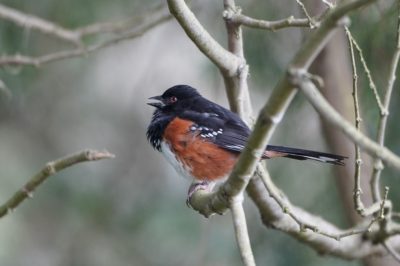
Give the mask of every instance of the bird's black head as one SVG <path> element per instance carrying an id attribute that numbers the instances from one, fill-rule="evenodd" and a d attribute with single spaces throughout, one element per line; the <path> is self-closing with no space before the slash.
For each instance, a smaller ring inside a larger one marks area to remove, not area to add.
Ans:
<path id="1" fill-rule="evenodd" d="M 166 90 L 162 95 L 151 97 L 149 99 L 155 100 L 158 102 L 152 102 L 148 103 L 148 104 L 166 112 L 171 111 L 177 111 L 182 104 L 196 97 L 199 97 L 200 95 L 197 90 L 190 86 L 186 85 L 176 85 Z"/>

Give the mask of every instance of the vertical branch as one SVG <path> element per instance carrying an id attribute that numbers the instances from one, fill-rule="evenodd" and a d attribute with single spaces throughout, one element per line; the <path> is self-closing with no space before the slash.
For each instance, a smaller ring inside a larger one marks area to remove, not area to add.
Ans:
<path id="1" fill-rule="evenodd" d="M 360 114 L 358 96 L 358 78 L 353 44 L 349 29 L 345 26 L 345 32 L 348 40 L 351 58 L 352 65 L 353 79 L 352 85 L 353 89 L 352 93 L 354 105 L 355 121 L 355 126 L 358 132 L 360 129 L 360 124 L 362 120 Z M 353 197 L 354 201 L 354 206 L 357 212 L 363 217 L 365 208 L 361 198 L 362 191 L 361 186 L 361 167 L 362 161 L 360 153 L 360 149 L 359 144 L 355 143 L 355 162 L 354 185 Z"/>
<path id="2" fill-rule="evenodd" d="M 239 196 L 232 199 L 230 203 L 230 207 L 235 233 L 236 239 L 239 249 L 242 261 L 245 266 L 256 266 L 250 242 L 247 227 L 245 215 L 242 204 L 242 195 Z"/>
<path id="3" fill-rule="evenodd" d="M 234 0 L 224 0 L 224 9 L 223 16 L 225 20 L 228 37 L 228 50 L 241 59 L 242 64 L 240 65 L 236 74 L 232 76 L 225 72 L 221 72 L 223 76 L 227 94 L 231 110 L 238 113 L 241 118 L 249 124 L 251 123 L 252 108 L 249 93 L 247 81 L 248 71 L 248 66 L 245 59 L 243 49 L 243 42 L 241 25 L 230 20 L 234 14 L 240 14 L 241 12 L 240 8 L 236 6 Z M 242 203 L 244 190 L 240 194 L 231 199 L 230 204 L 230 208 L 235 231 L 236 241 L 238 245 L 242 261 L 245 266 L 256 266 L 252 250 L 248 233 L 246 219 Z"/>
<path id="4" fill-rule="evenodd" d="M 248 66 L 244 57 L 242 32 L 241 25 L 232 20 L 233 16 L 241 13 L 241 9 L 235 5 L 235 0 L 224 0 L 224 9 L 223 16 L 225 20 L 228 37 L 228 50 L 239 58 L 240 58 L 242 63 L 239 66 L 237 72 L 233 75 L 223 71 L 222 73 L 231 110 L 239 114 L 243 120 L 249 123 L 252 115 L 252 110 L 247 82 L 248 70 Z"/>
<path id="5" fill-rule="evenodd" d="M 387 88 L 384 96 L 383 109 L 383 113 L 382 111 L 378 126 L 377 139 L 378 144 L 382 146 L 384 145 L 385 137 L 386 126 L 389 113 L 389 106 L 394 84 L 396 79 L 396 72 L 399 61 L 400 55 L 400 3 L 398 3 L 398 11 L 397 34 L 397 38 L 396 49 L 393 55 L 390 67 Z M 381 158 L 376 158 L 374 162 L 374 167 L 371 179 L 371 184 L 374 202 L 380 200 L 381 198 L 379 187 L 381 172 L 384 168 Z"/>

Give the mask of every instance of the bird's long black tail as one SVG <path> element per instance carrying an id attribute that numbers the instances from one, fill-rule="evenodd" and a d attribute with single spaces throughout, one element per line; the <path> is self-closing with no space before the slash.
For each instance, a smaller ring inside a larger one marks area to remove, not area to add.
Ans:
<path id="1" fill-rule="evenodd" d="M 326 163 L 337 165 L 344 165 L 344 159 L 349 158 L 344 156 L 327 153 L 295 148 L 279 146 L 268 145 L 265 153 L 266 157 L 272 157 L 268 154 L 278 153 L 276 157 L 285 157 L 294 159 L 299 160 L 313 160 Z"/>

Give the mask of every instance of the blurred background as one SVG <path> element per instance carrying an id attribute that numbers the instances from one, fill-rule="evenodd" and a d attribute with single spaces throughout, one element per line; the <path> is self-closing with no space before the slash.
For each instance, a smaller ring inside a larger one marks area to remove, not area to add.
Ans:
<path id="1" fill-rule="evenodd" d="M 148 97 L 161 94 L 164 90 L 176 84 L 188 84 L 198 88 L 203 95 L 227 107 L 223 81 L 216 67 L 209 62 L 186 36 L 173 18 L 136 39 L 122 42 L 87 56 L 54 62 L 40 67 L 0 67 L 0 78 L 10 88 L 12 99 L 0 95 L 0 202 L 4 202 L 47 162 L 65 155 L 85 148 L 106 149 L 116 155 L 115 159 L 76 165 L 52 177 L 35 191 L 33 199 L 27 200 L 11 214 L 0 220 L 0 265 L 11 266 L 30 265 L 34 266 L 149 265 L 241 265 L 235 241 L 230 215 L 216 216 L 206 219 L 185 206 L 185 199 L 189 182 L 179 177 L 159 153 L 155 152 L 147 142 L 145 134 L 153 109 L 146 104 Z M 336 180 L 334 167 L 316 163 L 277 159 L 267 163 L 274 181 L 288 196 L 293 203 L 344 228 L 350 225 Z M 288 63 L 310 31 L 309 29 L 286 29 L 275 32 L 244 29 L 245 53 L 250 69 L 249 85 L 255 111 L 262 107 Z M 0 0 L 0 3 L 38 16 L 69 28 L 73 28 L 101 21 L 113 21 L 142 14 L 162 1 L 114 0 Z M 352 15 L 351 30 L 359 42 L 382 96 L 386 82 L 389 65 L 395 45 L 397 11 L 393 1 L 385 0 Z M 283 233 L 265 228 L 253 203 L 247 200 L 245 206 L 252 245 L 258 265 L 361 265 L 359 261 L 347 261 L 318 254 L 312 249 Z M 293 102 L 273 137 L 272 144 L 300 147 L 324 151 L 332 151 L 326 141 L 319 117 L 300 93 Z M 0 20 L 0 54 L 25 54 L 35 56 L 70 47 L 63 42 L 4 20 Z M 236 2 L 248 16 L 270 20 L 281 19 L 289 16 L 304 17 L 294 0 L 266 1 L 245 0 Z M 226 43 L 225 25 L 221 17 L 222 1 L 196 1 L 194 11 L 207 30 L 222 44 Z M 378 110 L 364 77 L 361 73 L 360 93 L 365 131 L 373 138 L 376 133 Z M 398 117 L 400 98 L 396 85 L 393 95 L 387 135 L 387 146 L 400 155 L 400 146 Z M 383 184 L 391 186 L 390 199 L 399 203 L 399 182 L 395 172 L 388 169 L 383 172 Z M 335 64 L 349 67 L 346 59 Z M 317 2 L 309 0 L 306 4 L 311 8 Z M 351 100 L 350 87 L 345 97 Z M 349 158 L 349 165 L 353 165 L 353 158 Z M 89 43 L 97 40 L 89 38 Z M 347 186 L 352 187 L 352 179 Z"/>

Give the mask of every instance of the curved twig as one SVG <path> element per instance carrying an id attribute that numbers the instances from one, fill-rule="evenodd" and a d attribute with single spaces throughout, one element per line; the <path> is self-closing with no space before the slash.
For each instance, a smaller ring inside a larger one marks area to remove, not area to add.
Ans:
<path id="1" fill-rule="evenodd" d="M 105 159 L 114 158 L 114 155 L 106 151 L 86 150 L 73 154 L 67 156 L 47 163 L 45 167 L 35 175 L 19 190 L 10 198 L 7 202 L 0 206 L 0 218 L 11 212 L 20 204 L 26 199 L 32 197 L 34 190 L 48 178 L 53 175 L 62 170 L 78 163 L 90 161 L 95 161 Z"/>

